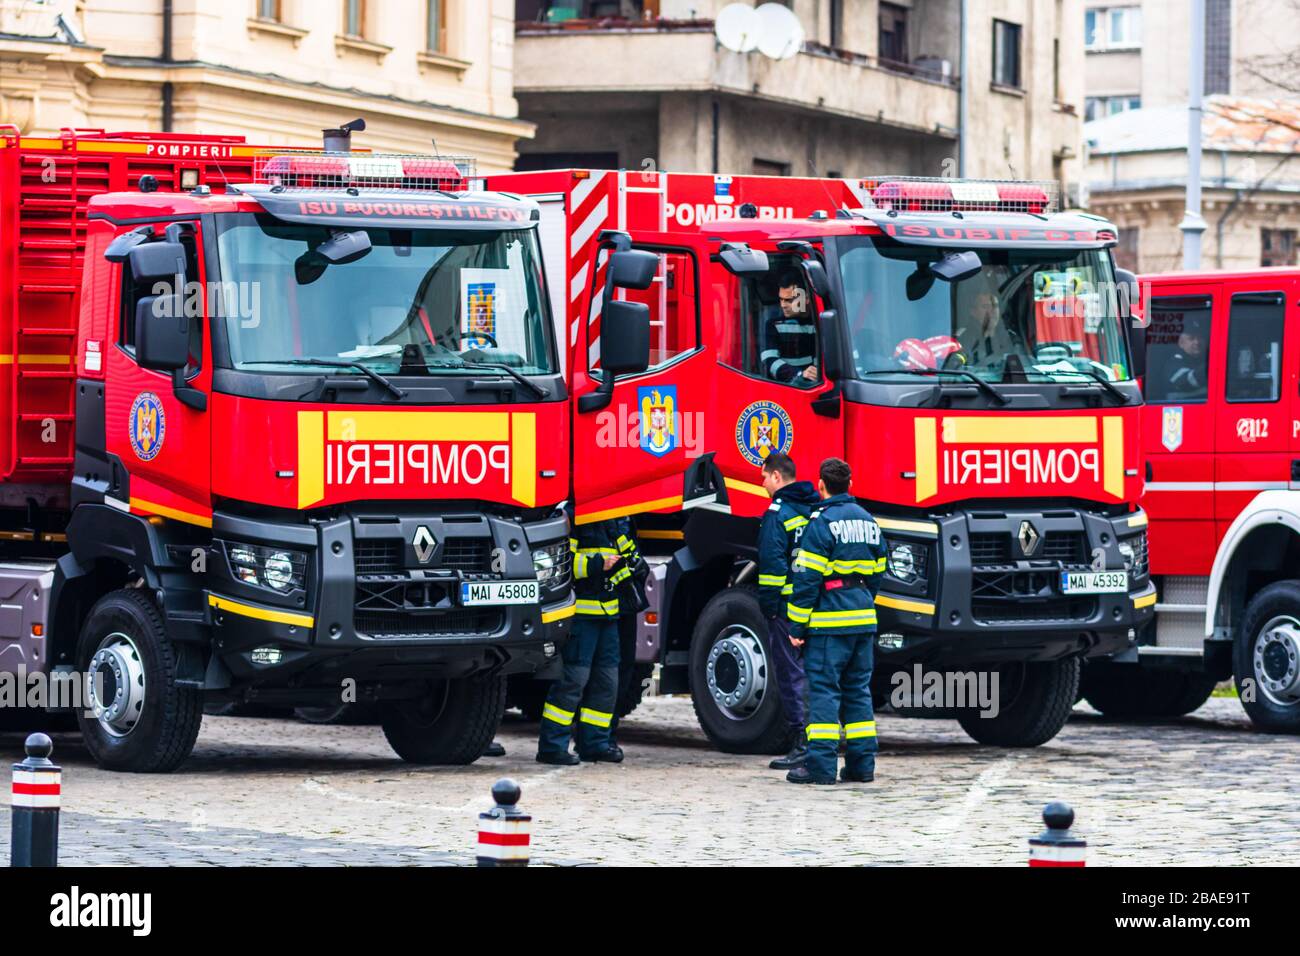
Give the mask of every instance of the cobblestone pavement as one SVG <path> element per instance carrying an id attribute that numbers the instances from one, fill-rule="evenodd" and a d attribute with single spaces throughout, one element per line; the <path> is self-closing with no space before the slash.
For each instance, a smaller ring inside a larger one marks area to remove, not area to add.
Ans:
<path id="1" fill-rule="evenodd" d="M 489 786 L 509 774 L 523 785 L 522 807 L 532 814 L 535 863 L 666 864 L 1024 864 L 1027 838 L 1041 828 L 1041 807 L 1062 798 L 1077 810 L 1076 830 L 1089 840 L 1089 864 L 1292 864 L 1300 850 L 1300 740 L 1254 733 L 1236 701 L 1216 698 L 1188 719 L 1146 726 L 1107 722 L 1081 706 L 1061 736 L 1035 751 L 1011 751 L 977 746 L 951 721 L 880 717 L 882 747 L 875 784 L 793 788 L 761 758 L 716 754 L 697 727 L 689 699 L 651 697 L 624 725 L 625 764 L 551 768 L 534 763 L 536 725 L 507 721 L 499 735 L 509 754 L 460 769 L 406 766 L 392 755 L 378 727 L 321 727 L 290 721 L 207 717 L 193 757 L 175 775 L 117 775 L 96 769 L 74 735 L 56 737 L 56 757 L 65 769 L 60 861 L 69 864 L 409 865 L 472 862 L 477 812 L 490 806 Z M 0 736 L 0 759 L 18 759 L 21 737 Z M 0 835 L 8 832 L 7 808 L 0 813 Z"/>

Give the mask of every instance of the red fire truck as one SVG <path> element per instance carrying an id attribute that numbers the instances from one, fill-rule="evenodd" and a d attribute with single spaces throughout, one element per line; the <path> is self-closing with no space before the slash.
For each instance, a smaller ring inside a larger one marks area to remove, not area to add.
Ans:
<path id="1" fill-rule="evenodd" d="M 502 712 L 506 675 L 550 666 L 573 613 L 564 504 L 569 483 L 569 409 L 537 241 L 538 207 L 527 199 L 471 191 L 467 168 L 448 159 L 346 153 L 351 124 L 328 135 L 326 152 L 257 149 L 238 138 L 72 130 L 37 140 L 0 127 L 0 538 L 1 668 L 7 674 L 88 674 L 78 720 L 94 759 L 112 769 L 160 772 L 180 765 L 195 743 L 204 702 L 253 701 L 291 706 L 371 700 L 383 705 L 383 731 L 403 759 L 458 764 L 476 759 L 490 742 Z"/>
<path id="2" fill-rule="evenodd" d="M 853 181 L 564 170 L 489 177 L 489 187 L 527 195 L 540 206 L 542 247 L 573 393 L 573 494 L 578 522 L 637 514 L 643 547 L 662 547 L 638 633 L 638 663 L 660 666 L 661 691 L 692 693 L 701 725 L 716 746 L 734 752 L 777 752 L 789 743 L 769 664 L 765 623 L 751 590 L 757 521 L 769 502 L 759 483 L 761 462 L 775 449 L 793 454 L 806 478 L 826 455 L 846 456 L 855 470 L 855 488 L 889 536 L 888 573 L 877 601 L 881 614 L 877 696 L 884 700 L 915 668 L 996 670 L 1000 687 L 997 717 L 981 718 L 969 707 L 955 712 L 970 735 L 989 744 L 1036 745 L 1056 735 L 1076 698 L 1081 657 L 1127 649 L 1151 614 L 1156 595 L 1146 576 L 1138 430 L 1141 398 L 1126 332 L 1127 296 L 1112 264 L 1115 227 L 1092 217 L 1054 212 L 1052 189 L 1036 184 L 889 179 Z M 784 384 L 768 375 L 764 327 L 779 311 L 778 288 L 792 281 L 806 294 L 805 322 L 815 325 L 817 381 Z M 606 256 L 627 249 L 654 254 L 658 271 L 648 290 L 608 290 Z M 626 344 L 640 335 L 627 303 L 648 314 L 649 355 Z"/>
<path id="3" fill-rule="evenodd" d="M 1139 646 L 1112 663 L 1089 663 L 1084 688 L 1088 700 L 1106 714 L 1134 717 L 1177 716 L 1194 710 L 1206 701 L 1216 682 L 1233 676 L 1246 712 L 1262 730 L 1300 732 L 1300 470 L 1300 315 L 1300 271 L 1266 269 L 1247 272 L 1172 273 L 1141 278 L 1148 358 L 1142 433 L 1148 469 L 1143 505 L 1150 517 L 1151 572 L 1161 594 L 1154 623 L 1143 632 Z"/>

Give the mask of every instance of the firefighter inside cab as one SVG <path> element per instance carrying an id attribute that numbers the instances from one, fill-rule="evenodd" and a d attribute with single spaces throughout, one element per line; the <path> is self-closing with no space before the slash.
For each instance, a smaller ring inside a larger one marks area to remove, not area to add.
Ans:
<path id="1" fill-rule="evenodd" d="M 778 305 L 764 307 L 762 319 L 762 333 L 760 358 L 764 374 L 771 380 L 804 388 L 813 387 L 819 380 L 816 358 L 817 348 L 817 331 L 809 312 L 810 296 L 799 274 L 792 270 L 783 274 L 778 281 Z"/>

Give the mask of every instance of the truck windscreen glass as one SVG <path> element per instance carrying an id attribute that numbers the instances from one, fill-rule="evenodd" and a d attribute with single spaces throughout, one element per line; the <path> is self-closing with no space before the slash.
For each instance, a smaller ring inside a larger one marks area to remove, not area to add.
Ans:
<path id="1" fill-rule="evenodd" d="M 844 308 L 857 373 L 888 382 L 885 372 L 934 369 L 964 370 L 993 383 L 1015 380 L 1080 383 L 1087 377 L 1118 381 L 1130 379 L 1127 347 L 1118 309 L 1115 281 L 1109 253 L 1104 250 L 976 249 L 980 270 L 950 283 L 936 275 L 930 266 L 955 250 L 905 245 L 883 237 L 856 237 L 839 240 L 839 261 L 844 293 Z"/>
<path id="2" fill-rule="evenodd" d="M 542 285 L 540 258 L 534 231 L 403 230 L 379 228 L 349 229 L 287 223 L 262 214 L 226 214 L 218 217 L 221 282 L 214 301 L 227 328 L 233 368 L 259 372 L 303 374 L 303 360 L 320 359 L 332 374 L 363 374 L 338 363 L 360 363 L 382 374 L 411 373 L 417 363 L 434 375 L 474 374 L 483 363 L 508 365 L 524 375 L 554 373 L 547 304 Z M 337 235 L 360 231 L 369 236 L 368 251 L 363 237 Z"/>

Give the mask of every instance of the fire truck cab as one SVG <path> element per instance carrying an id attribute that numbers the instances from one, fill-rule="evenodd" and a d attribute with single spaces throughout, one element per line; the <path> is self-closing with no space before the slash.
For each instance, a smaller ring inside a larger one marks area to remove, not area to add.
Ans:
<path id="1" fill-rule="evenodd" d="M 239 701 L 291 706 L 374 702 L 394 750 L 411 762 L 464 764 L 482 755 L 500 721 L 507 674 L 551 666 L 574 611 L 569 575 L 567 442 L 569 412 L 537 242 L 538 209 L 526 199 L 475 190 L 467 167 L 445 158 L 348 153 L 348 128 L 329 132 L 326 152 L 258 149 L 235 138 L 71 131 L 52 139 L 28 139 L 0 127 L 0 503 L 1 669 L 86 676 L 77 717 L 92 756 L 110 769 L 173 770 L 191 752 L 205 703 Z"/>
<path id="2" fill-rule="evenodd" d="M 1154 623 L 1144 630 L 1138 647 L 1113 663 L 1089 665 L 1084 687 L 1088 700 L 1105 713 L 1120 716 L 1176 716 L 1199 708 L 1218 681 L 1234 678 L 1246 713 L 1262 730 L 1300 732 L 1300 356 L 1300 272 L 1293 269 L 1264 269 L 1246 272 L 1174 273 L 1141 277 L 1148 368 L 1142 436 L 1148 466 L 1142 503 L 1150 518 L 1150 564 L 1160 595 Z"/>
<path id="3" fill-rule="evenodd" d="M 889 701 L 893 677 L 919 664 L 936 671 L 982 667 L 1000 676 L 998 717 L 956 713 L 969 734 L 989 744 L 1036 745 L 1056 735 L 1076 698 L 1080 658 L 1125 649 L 1150 613 L 1155 594 L 1145 576 L 1145 516 L 1139 511 L 1138 422 L 1141 401 L 1114 264 L 1115 227 L 1093 217 L 1055 212 L 1050 188 L 1036 184 L 889 179 L 854 181 L 573 171 L 493 176 L 491 186 L 531 195 L 543 209 L 543 252 L 556 289 L 568 290 L 566 337 L 574 397 L 574 497 L 578 522 L 636 514 L 644 549 L 661 548 L 637 642 L 639 662 L 660 665 L 661 690 L 692 693 L 702 728 L 721 750 L 774 753 L 790 743 L 770 669 L 766 625 L 752 592 L 757 522 L 770 502 L 760 483 L 762 462 L 773 450 L 790 453 L 807 479 L 826 456 L 846 457 L 854 469 L 854 490 L 888 535 L 889 565 L 879 596 L 877 700 Z M 640 301 L 650 315 L 648 367 L 607 380 L 598 365 L 612 333 L 603 324 L 609 301 Z M 661 267 L 650 289 L 606 294 L 604 256 L 623 247 L 655 254 Z"/>

